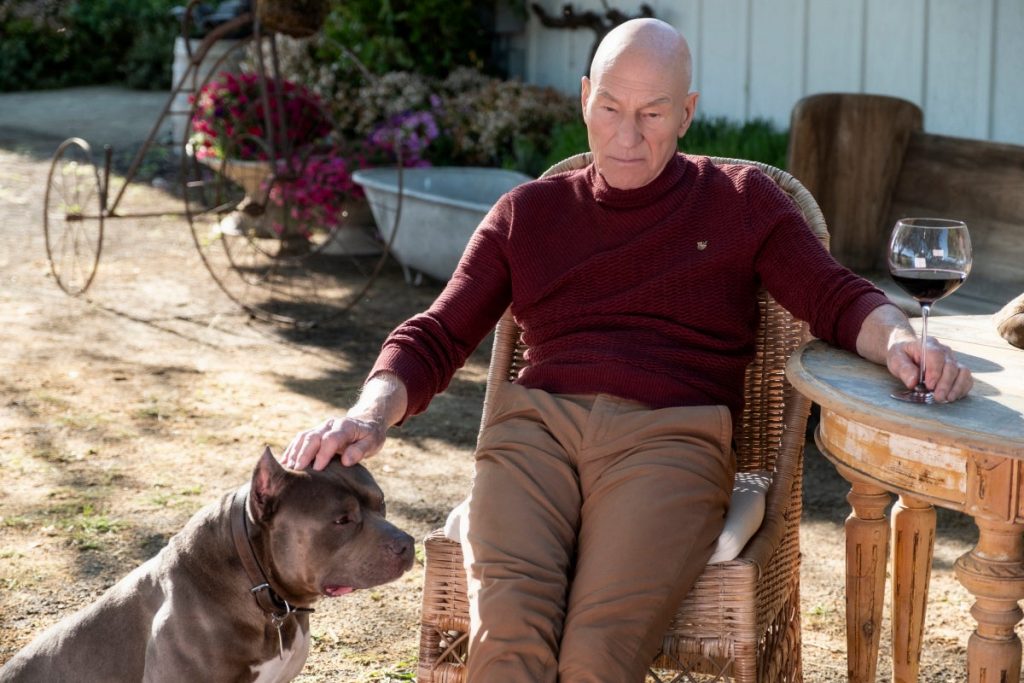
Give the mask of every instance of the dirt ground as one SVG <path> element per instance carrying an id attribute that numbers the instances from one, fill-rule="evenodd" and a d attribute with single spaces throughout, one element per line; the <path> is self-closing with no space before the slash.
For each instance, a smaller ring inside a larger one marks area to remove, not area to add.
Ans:
<path id="1" fill-rule="evenodd" d="M 156 553 L 195 510 L 245 481 L 265 444 L 282 450 L 293 434 L 340 410 L 353 399 L 383 337 L 398 322 L 428 304 L 440 289 L 436 282 L 410 288 L 392 263 L 362 302 L 332 328 L 301 332 L 251 321 L 215 287 L 196 254 L 177 198 L 142 182 L 131 186 L 124 208 L 169 211 L 165 217 L 110 221 L 98 276 L 87 298 L 69 298 L 56 287 L 48 268 L 41 228 L 42 195 L 49 154 L 67 131 L 14 129 L 0 121 L 0 472 L 0 662 L 6 661 L 38 631 L 94 599 L 128 570 Z M 482 347 L 427 412 L 393 434 L 384 451 L 368 463 L 386 493 L 391 520 L 421 540 L 467 492 L 471 475 L 471 456 L 484 390 L 487 349 Z M 314 641 L 301 681 L 397 681 L 414 679 L 423 566 L 421 562 L 396 583 L 321 603 L 311 619 Z M 812 683 L 846 680 L 843 592 L 843 521 L 848 512 L 845 485 L 811 445 L 806 461 L 802 591 L 804 677 Z M 954 578 L 951 565 L 973 542 L 976 532 L 962 517 L 940 512 L 920 680 L 937 683 L 965 680 L 966 639 L 971 628 L 970 599 Z M 888 623 L 886 619 L 878 681 L 889 681 Z"/>

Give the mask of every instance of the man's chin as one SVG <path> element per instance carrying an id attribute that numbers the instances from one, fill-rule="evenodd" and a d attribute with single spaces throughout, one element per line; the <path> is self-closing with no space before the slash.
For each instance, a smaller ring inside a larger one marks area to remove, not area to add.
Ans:
<path id="1" fill-rule="evenodd" d="M 607 174 L 603 173 L 604 178 L 608 185 L 616 189 L 623 190 L 629 190 L 641 188 L 650 183 L 654 179 L 640 174 L 631 174 L 615 173 Z"/>
<path id="2" fill-rule="evenodd" d="M 646 163 L 641 161 L 622 161 L 614 159 L 607 159 L 602 163 L 598 164 L 598 168 L 606 183 L 615 189 L 628 190 L 640 188 L 648 184 L 654 179 Z"/>

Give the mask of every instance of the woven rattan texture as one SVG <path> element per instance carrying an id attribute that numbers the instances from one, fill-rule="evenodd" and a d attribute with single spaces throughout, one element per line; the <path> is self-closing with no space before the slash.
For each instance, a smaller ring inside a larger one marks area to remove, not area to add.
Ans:
<path id="1" fill-rule="evenodd" d="M 784 370 L 790 354 L 808 337 L 807 326 L 793 317 L 763 291 L 759 298 L 760 317 L 755 357 L 745 373 L 745 406 L 736 435 L 738 470 L 771 470 L 774 478 L 767 494 L 765 520 L 737 559 L 708 566 L 680 607 L 663 640 L 662 651 L 652 665 L 652 675 L 658 681 L 713 681 L 798 683 L 802 681 L 799 591 L 802 457 L 809 403 L 789 386 Z M 465 574 L 460 546 L 438 530 L 426 537 L 426 564 L 418 680 L 422 683 L 464 683 L 468 621 Z M 496 329 L 483 413 L 486 422 L 493 387 L 516 378 L 524 363 L 520 331 L 507 311 Z M 797 203 L 814 234 L 828 247 L 828 235 L 823 217 L 813 197 L 791 175 L 773 167 L 745 160 L 713 159 L 717 163 L 742 163 L 757 166 Z M 555 165 L 547 174 L 584 167 L 590 163 L 590 154 L 581 154 Z"/>

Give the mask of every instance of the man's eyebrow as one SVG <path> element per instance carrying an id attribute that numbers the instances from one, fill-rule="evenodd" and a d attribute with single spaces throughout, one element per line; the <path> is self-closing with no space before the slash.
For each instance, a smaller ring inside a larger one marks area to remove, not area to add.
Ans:
<path id="1" fill-rule="evenodd" d="M 645 103 L 640 106 L 641 109 L 668 104 L 671 104 L 672 100 L 669 96 L 662 96 Z M 617 104 L 621 102 L 605 89 L 599 87 L 596 92 L 596 96 L 608 99 Z"/>

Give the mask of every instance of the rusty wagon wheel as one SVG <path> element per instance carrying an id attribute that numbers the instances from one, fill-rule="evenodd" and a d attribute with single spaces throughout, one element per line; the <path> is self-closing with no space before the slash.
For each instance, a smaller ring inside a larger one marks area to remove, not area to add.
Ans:
<path id="1" fill-rule="evenodd" d="M 280 144 L 291 137 L 288 126 L 297 123 L 274 117 L 274 112 L 287 110 L 283 105 L 271 106 L 271 99 L 283 97 L 274 68 L 257 77 L 261 94 L 235 113 L 237 130 L 246 131 L 229 139 L 241 160 L 203 149 L 196 136 L 184 140 L 183 169 L 185 207 L 194 242 L 210 275 L 227 295 L 257 319 L 302 326 L 321 324 L 346 312 L 363 298 L 385 263 L 389 248 L 380 238 L 367 204 L 353 200 L 333 209 L 328 217 L 308 210 L 309 188 L 332 187 L 334 175 L 316 175 L 340 159 L 341 151 L 322 146 L 293 148 Z M 192 121 L 203 103 L 201 95 L 192 103 Z M 273 36 L 268 36 L 269 46 L 273 49 Z"/>
<path id="2" fill-rule="evenodd" d="M 194 156 L 187 160 L 186 208 L 194 242 L 209 273 L 227 295 L 257 319 L 306 327 L 323 323 L 346 312 L 362 298 L 378 274 L 387 255 L 387 246 L 378 238 L 365 204 L 346 208 L 339 222 L 324 228 L 296 215 L 295 208 L 288 199 L 287 187 L 296 182 L 294 169 L 272 167 L 268 162 L 198 161 Z"/>
<path id="3" fill-rule="evenodd" d="M 61 143 L 54 155 L 49 171 L 44 199 L 43 223 L 46 249 L 51 271 L 58 285 L 67 294 L 77 296 L 85 292 L 95 277 L 102 247 L 104 228 L 104 195 L 99 173 L 93 161 L 90 145 L 80 138 L 70 138 Z"/>

